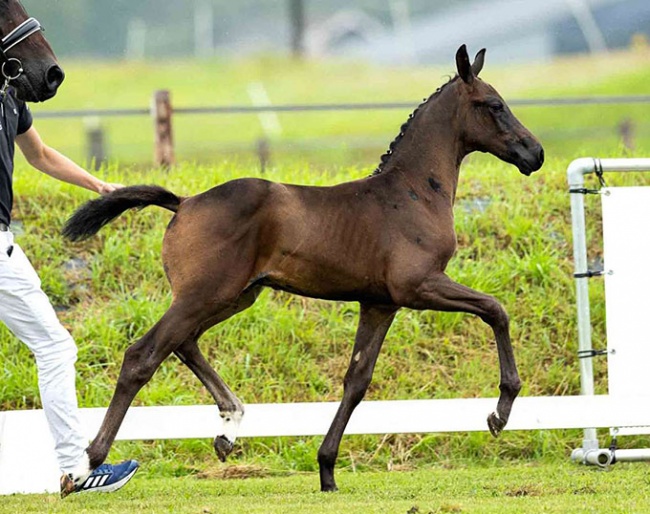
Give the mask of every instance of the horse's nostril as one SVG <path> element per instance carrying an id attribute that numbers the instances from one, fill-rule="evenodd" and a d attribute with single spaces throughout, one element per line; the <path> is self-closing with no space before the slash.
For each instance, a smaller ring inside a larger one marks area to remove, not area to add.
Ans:
<path id="1" fill-rule="evenodd" d="M 52 91 L 56 91 L 63 81 L 65 77 L 63 70 L 57 65 L 53 65 L 47 70 L 46 75 L 46 80 L 48 88 Z"/>
<path id="2" fill-rule="evenodd" d="M 544 162 L 544 156 L 545 158 L 544 151 L 543 147 L 540 146 L 538 158 L 539 162 L 542 163 Z"/>

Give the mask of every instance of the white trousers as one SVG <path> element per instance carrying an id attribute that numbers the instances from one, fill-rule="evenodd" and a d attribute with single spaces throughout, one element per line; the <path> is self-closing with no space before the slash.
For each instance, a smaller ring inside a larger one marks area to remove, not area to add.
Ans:
<path id="1" fill-rule="evenodd" d="M 55 444 L 55 450 L 61 470 L 65 473 L 70 472 L 81 463 L 88 442 L 83 436 L 78 411 L 75 382 L 75 365 L 77 354 L 77 348 L 70 334 L 61 324 L 48 298 L 41 288 L 41 282 L 31 264 L 19 246 L 14 244 L 12 232 L 0 232 L 0 318 L 17 338 L 26 344 L 34 355 L 38 370 L 38 381 L 42 404 Z M 10 257 L 7 251 L 13 247 Z"/>

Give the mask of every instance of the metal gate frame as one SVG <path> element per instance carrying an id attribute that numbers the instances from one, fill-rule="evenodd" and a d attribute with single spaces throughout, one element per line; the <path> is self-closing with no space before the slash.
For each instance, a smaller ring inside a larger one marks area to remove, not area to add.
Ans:
<path id="1" fill-rule="evenodd" d="M 572 161 L 566 170 L 571 200 L 571 209 L 573 241 L 577 312 L 578 338 L 578 353 L 580 357 L 581 394 L 594 396 L 594 384 L 593 367 L 591 357 L 597 354 L 592 347 L 590 307 L 588 287 L 588 279 L 601 273 L 588 270 L 584 194 L 601 192 L 585 188 L 584 176 L 593 173 L 598 177 L 601 186 L 604 186 L 603 173 L 608 172 L 650 172 L 650 158 L 582 158 Z M 617 449 L 613 443 L 610 448 L 604 449 L 599 448 L 596 428 L 585 428 L 582 447 L 572 451 L 571 459 L 586 464 L 604 467 L 619 461 L 637 461 L 650 460 L 650 449 Z M 616 428 L 610 428 L 615 441 Z"/>

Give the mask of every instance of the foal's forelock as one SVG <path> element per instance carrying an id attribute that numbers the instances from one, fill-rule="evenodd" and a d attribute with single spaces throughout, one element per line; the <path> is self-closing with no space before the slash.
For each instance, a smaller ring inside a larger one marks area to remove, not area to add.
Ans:
<path id="1" fill-rule="evenodd" d="M 401 141 L 412 122 L 425 106 L 439 97 L 443 90 L 457 79 L 458 75 L 450 77 L 447 82 L 442 85 L 432 94 L 428 98 L 424 98 L 422 104 L 421 102 L 409 116 L 406 122 L 401 125 L 399 133 L 390 144 L 388 149 L 380 158 L 380 162 L 379 164 L 372 174 L 372 176 L 381 174 L 384 170 L 385 166 L 389 161 L 395 149 Z"/>

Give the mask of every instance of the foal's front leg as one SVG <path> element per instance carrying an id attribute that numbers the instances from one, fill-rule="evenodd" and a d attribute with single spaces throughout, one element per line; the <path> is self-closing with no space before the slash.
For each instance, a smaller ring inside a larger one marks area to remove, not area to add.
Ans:
<path id="1" fill-rule="evenodd" d="M 363 398 L 370 383 L 379 352 L 387 332 L 398 309 L 394 306 L 386 307 L 371 306 L 362 304 L 352 357 L 344 381 L 344 395 L 332 424 L 318 452 L 318 458 L 320 473 L 321 490 L 327 492 L 337 490 L 334 478 L 334 468 L 342 436 L 353 411 Z"/>
<path id="2" fill-rule="evenodd" d="M 495 335 L 500 369 L 500 394 L 496 411 L 490 414 L 487 419 L 488 427 L 493 436 L 498 436 L 508 421 L 513 403 L 521 388 L 521 383 L 517 370 L 511 343 L 509 331 L 509 318 L 505 311 L 496 299 L 490 296 L 476 291 L 453 281 L 441 272 L 426 279 L 407 302 L 406 306 L 417 309 L 422 309 L 453 312 L 465 312 L 477 315 L 492 328 Z"/>

